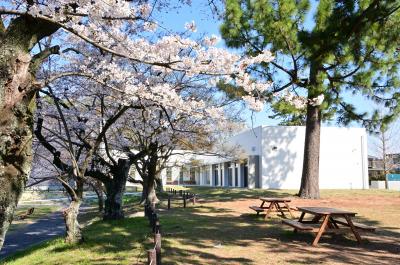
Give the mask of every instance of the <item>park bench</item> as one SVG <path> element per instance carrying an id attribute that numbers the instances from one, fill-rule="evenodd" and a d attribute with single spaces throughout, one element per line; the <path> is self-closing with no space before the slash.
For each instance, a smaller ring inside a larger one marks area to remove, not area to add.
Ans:
<path id="1" fill-rule="evenodd" d="M 311 231 L 315 230 L 315 227 L 306 224 L 298 221 L 288 219 L 284 219 L 283 221 L 282 219 L 282 223 L 290 226 L 296 229 L 296 230 Z"/>
<path id="2" fill-rule="evenodd" d="M 35 208 L 33 207 L 31 208 L 30 208 L 24 213 L 17 216 L 17 220 L 23 220 L 27 218 L 29 216 L 33 214 Z"/>
<path id="3" fill-rule="evenodd" d="M 258 216 L 260 212 L 264 212 L 264 211 L 269 208 L 266 207 L 252 206 L 251 206 L 249 206 L 249 208 L 257 212 L 257 214 Z"/>
<path id="4" fill-rule="evenodd" d="M 268 198 L 260 197 L 261 202 L 262 202 L 260 206 L 249 206 L 249 208 L 255 211 L 256 211 L 257 215 L 258 216 L 260 212 L 266 212 L 265 218 L 268 218 L 270 213 L 273 212 L 279 212 L 284 217 L 286 217 L 284 213 L 285 212 L 289 212 L 293 219 L 294 216 L 292 210 L 296 210 L 288 204 L 292 201 L 290 199 L 284 198 Z M 268 206 L 264 205 L 268 202 Z"/>
<path id="5" fill-rule="evenodd" d="M 353 222 L 354 227 L 357 229 L 368 232 L 373 232 L 377 229 L 375 227 L 369 226 L 364 224 L 358 223 Z M 338 224 L 345 225 L 343 226 L 348 226 L 348 224 L 344 219 L 343 221 L 341 220 L 335 219 L 334 222 Z"/>
<path id="6" fill-rule="evenodd" d="M 176 190 L 169 188 L 166 189 L 166 190 L 168 194 L 168 211 L 171 207 L 171 201 L 175 200 L 182 201 L 183 203 L 183 207 L 186 208 L 187 202 L 188 200 L 192 201 L 193 205 L 197 204 L 196 203 L 196 196 L 198 195 L 191 193 L 186 192 L 188 191 L 180 190 Z"/>
<path id="7" fill-rule="evenodd" d="M 363 224 L 355 223 L 351 220 L 356 214 L 355 212 L 332 208 L 326 207 L 298 207 L 298 209 L 301 213 L 300 217 L 298 221 L 290 220 L 283 220 L 282 223 L 290 226 L 294 228 L 294 232 L 300 231 L 313 232 L 317 234 L 312 244 L 313 246 L 317 245 L 322 234 L 326 232 L 339 234 L 344 233 L 351 231 L 354 235 L 358 242 L 361 243 L 361 237 L 358 231 L 368 231 L 372 232 L 375 231 L 375 227 L 368 226 Z M 313 220 L 303 220 L 306 213 L 314 216 Z M 322 218 L 322 223 L 319 222 Z M 341 225 L 342 227 L 338 226 Z"/>

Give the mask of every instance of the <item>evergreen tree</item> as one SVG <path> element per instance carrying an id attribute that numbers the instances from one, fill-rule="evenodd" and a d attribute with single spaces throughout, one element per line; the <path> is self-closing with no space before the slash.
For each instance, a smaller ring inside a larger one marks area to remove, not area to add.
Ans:
<path id="1" fill-rule="evenodd" d="M 324 94 L 324 102 L 320 105 L 307 104 L 305 119 L 306 130 L 303 169 L 299 195 L 304 198 L 319 198 L 319 168 L 320 126 L 325 113 L 330 116 L 336 114 L 339 122 L 346 124 L 355 119 L 359 119 L 369 123 L 378 117 L 377 112 L 368 118 L 368 113 L 357 113 L 355 107 L 345 100 L 350 93 L 358 93 L 379 101 L 384 101 L 386 106 L 391 108 L 391 114 L 384 118 L 387 123 L 398 113 L 397 101 L 399 94 L 396 90 L 399 84 L 399 74 L 398 45 L 400 37 L 400 1 L 364 0 L 355 1 L 351 0 L 322 0 L 317 2 L 305 0 L 226 0 L 224 22 L 221 28 L 222 35 L 229 47 L 240 48 L 249 54 L 257 54 L 268 48 L 276 57 L 275 61 L 253 70 L 262 78 L 268 79 L 274 82 L 274 92 L 286 90 L 305 96 L 309 100 Z M 294 114 L 294 121 L 301 122 L 298 116 L 283 104 L 274 109 L 281 114 Z M 271 101 L 271 95 L 266 95 L 266 99 Z"/>

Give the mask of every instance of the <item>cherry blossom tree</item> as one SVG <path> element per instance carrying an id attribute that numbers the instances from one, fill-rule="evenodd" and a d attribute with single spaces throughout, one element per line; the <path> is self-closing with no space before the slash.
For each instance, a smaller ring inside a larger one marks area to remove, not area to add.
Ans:
<path id="1" fill-rule="evenodd" d="M 83 240 L 79 224 L 77 218 L 83 198 L 84 185 L 87 181 L 86 173 L 99 146 L 106 132 L 110 127 L 128 108 L 128 106 L 121 106 L 113 113 L 108 117 L 102 127 L 98 126 L 100 120 L 96 118 L 96 105 L 94 100 L 93 103 L 80 95 L 76 99 L 66 98 L 64 103 L 64 98 L 58 97 L 49 85 L 47 93 L 52 99 L 51 103 L 44 101 L 40 101 L 40 111 L 38 116 L 35 134 L 38 140 L 47 150 L 53 157 L 53 163 L 69 181 L 61 182 L 70 196 L 71 201 L 69 207 L 63 211 L 67 230 L 66 242 L 79 242 Z M 68 185 L 71 181 L 74 185 Z M 46 105 L 45 109 L 42 105 Z"/>
<path id="2" fill-rule="evenodd" d="M 255 63 L 271 60 L 271 54 L 266 52 L 254 59 L 242 58 L 225 50 L 213 47 L 216 38 L 206 37 L 199 43 L 184 36 L 166 31 L 162 34 L 152 34 L 157 28 L 157 22 L 152 16 L 154 8 L 163 8 L 169 1 L 155 1 L 157 6 L 146 3 L 151 1 L 89 1 L 77 0 L 13 1 L 2 1 L 0 8 L 0 69 L 3 74 L 0 77 L 0 109 L 1 113 L 0 132 L 0 184 L 2 188 L 0 195 L 0 246 L 2 246 L 5 234 L 12 219 L 13 212 L 23 191 L 31 169 L 32 153 L 31 143 L 35 109 L 35 95 L 37 91 L 61 76 L 46 79 L 37 75 L 42 63 L 53 55 L 61 53 L 60 61 L 69 60 L 73 57 L 72 52 L 83 45 L 90 45 L 100 51 L 102 55 L 108 55 L 93 69 L 89 70 L 87 63 L 77 72 L 66 69 L 62 76 L 79 76 L 98 81 L 110 89 L 121 90 L 110 83 L 110 77 L 122 79 L 127 72 L 117 65 L 110 63 L 108 56 L 114 56 L 139 65 L 139 69 L 148 68 L 155 74 L 160 73 L 184 72 L 187 76 L 202 75 L 212 76 L 215 82 L 218 78 L 225 77 L 228 82 L 236 82 L 246 85 L 247 99 L 253 108 L 260 109 L 260 103 L 253 98 L 259 94 L 256 89 L 267 89 L 269 84 L 256 85 L 245 76 L 244 71 L 249 62 Z M 129 86 L 125 86 L 122 92 L 134 96 L 144 91 L 150 94 L 145 80 L 139 79 L 140 83 L 134 82 L 135 76 L 131 75 Z M 155 94 L 161 94 L 172 87 L 159 85 Z M 194 25 L 190 25 L 189 31 L 195 29 Z M 171 102 L 166 97 L 165 102 Z M 48 43 L 57 44 L 52 46 Z"/>

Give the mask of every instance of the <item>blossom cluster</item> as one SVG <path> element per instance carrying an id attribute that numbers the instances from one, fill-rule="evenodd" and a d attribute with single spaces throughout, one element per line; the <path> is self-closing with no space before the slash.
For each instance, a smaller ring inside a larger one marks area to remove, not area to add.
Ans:
<path id="1" fill-rule="evenodd" d="M 324 95 L 322 94 L 316 97 L 311 99 L 306 99 L 308 98 L 298 95 L 296 95 L 287 91 L 285 95 L 283 97 L 284 100 L 288 102 L 292 105 L 297 109 L 301 109 L 305 108 L 308 104 L 312 106 L 319 106 L 323 103 L 324 99 Z"/>
<path id="2" fill-rule="evenodd" d="M 53 22 L 66 32 L 66 40 L 60 42 L 77 45 L 83 42 L 88 43 L 106 52 L 152 67 L 152 71 L 162 75 L 166 75 L 179 71 L 190 77 L 200 76 L 206 76 L 210 84 L 215 84 L 222 78 L 228 82 L 237 82 L 237 85 L 243 87 L 248 94 L 243 99 L 248 102 L 250 107 L 254 106 L 254 100 L 250 100 L 249 96 L 258 96 L 271 85 L 267 82 L 259 84 L 248 76 L 247 68 L 255 64 L 267 63 L 274 59 L 270 51 L 265 51 L 254 57 L 248 56 L 242 57 L 225 49 L 215 47 L 219 40 L 217 36 L 205 36 L 202 40 L 195 41 L 178 33 L 168 31 L 162 32 L 156 19 L 152 17 L 154 7 L 148 3 L 106 0 L 102 1 L 78 0 L 47 0 L 37 4 L 29 4 L 22 2 L 8 1 L 7 6 L 35 17 Z M 189 32 L 196 32 L 197 28 L 195 21 L 185 23 L 184 27 Z"/>

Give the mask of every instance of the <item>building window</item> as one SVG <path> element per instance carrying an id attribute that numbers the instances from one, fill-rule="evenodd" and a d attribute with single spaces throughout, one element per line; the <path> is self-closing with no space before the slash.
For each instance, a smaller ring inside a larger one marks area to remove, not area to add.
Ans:
<path id="1" fill-rule="evenodd" d="M 171 168 L 167 168 L 166 171 L 166 181 L 170 183 L 172 182 L 172 170 Z"/>

